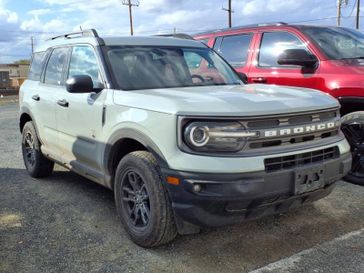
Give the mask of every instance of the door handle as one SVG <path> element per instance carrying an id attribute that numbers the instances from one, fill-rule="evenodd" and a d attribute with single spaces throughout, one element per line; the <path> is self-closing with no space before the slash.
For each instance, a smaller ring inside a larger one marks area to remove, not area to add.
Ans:
<path id="1" fill-rule="evenodd" d="M 257 83 L 266 83 L 267 82 L 267 78 L 263 77 L 254 77 L 256 78 L 252 78 L 252 82 Z"/>
<path id="2" fill-rule="evenodd" d="M 32 98 L 33 100 L 38 101 L 40 100 L 40 96 L 37 94 L 38 95 L 33 95 Z"/>
<path id="3" fill-rule="evenodd" d="M 57 104 L 63 107 L 68 107 L 69 105 L 68 101 L 67 101 L 64 99 L 60 100 L 59 101 L 58 99 Z"/>

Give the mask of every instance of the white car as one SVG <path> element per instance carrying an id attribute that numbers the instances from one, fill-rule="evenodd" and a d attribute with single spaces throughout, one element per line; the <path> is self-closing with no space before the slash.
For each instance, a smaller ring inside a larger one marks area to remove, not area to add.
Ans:
<path id="1" fill-rule="evenodd" d="M 283 212 L 290 208 L 319 199 L 330 193 L 336 181 L 340 179 L 351 169 L 350 148 L 340 129 L 339 104 L 334 98 L 314 90 L 257 84 L 244 85 L 242 77 L 211 49 L 197 41 L 163 37 L 126 37 L 100 38 L 94 29 L 55 37 L 41 45 L 34 53 L 29 78 L 22 86 L 20 92 L 20 125 L 24 163 L 30 175 L 34 177 L 44 177 L 51 174 L 55 162 L 114 191 L 117 210 L 126 230 L 134 242 L 145 247 L 157 246 L 173 239 L 178 234 L 188 234 L 198 232 L 202 226 L 217 226 L 239 222 L 269 214 Z"/>

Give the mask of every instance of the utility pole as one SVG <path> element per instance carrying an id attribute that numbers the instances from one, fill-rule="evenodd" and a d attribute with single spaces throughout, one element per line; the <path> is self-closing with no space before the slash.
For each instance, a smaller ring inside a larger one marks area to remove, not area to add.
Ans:
<path id="1" fill-rule="evenodd" d="M 356 20 L 356 29 L 359 29 L 360 27 L 360 0 L 357 0 L 357 5 Z"/>
<path id="2" fill-rule="evenodd" d="M 232 9 L 232 5 L 231 1 L 233 0 L 228 0 L 228 7 L 227 9 L 223 7 L 222 6 L 222 10 L 227 11 L 228 13 L 228 20 L 229 28 L 233 27 L 232 26 L 232 14 L 234 11 Z"/>
<path id="3" fill-rule="evenodd" d="M 33 36 L 30 37 L 31 43 L 31 51 L 33 55 L 34 52 L 34 40 Z"/>
<path id="4" fill-rule="evenodd" d="M 341 12 L 342 4 L 342 0 L 338 0 L 337 5 L 337 26 L 340 26 L 341 22 Z"/>
<path id="5" fill-rule="evenodd" d="M 139 5 L 139 1 L 137 0 L 123 0 L 122 3 L 124 5 L 128 6 L 129 8 L 130 25 L 130 33 L 132 37 L 133 35 L 133 24 L 132 11 L 132 7 L 138 7 Z"/>

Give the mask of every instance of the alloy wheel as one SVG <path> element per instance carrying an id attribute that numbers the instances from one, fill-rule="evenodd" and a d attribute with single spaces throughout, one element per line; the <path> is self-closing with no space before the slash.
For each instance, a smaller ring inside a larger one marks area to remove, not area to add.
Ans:
<path id="1" fill-rule="evenodd" d="M 36 153 L 34 140 L 33 135 L 29 132 L 27 132 L 24 139 L 25 158 L 29 165 L 33 166 L 35 165 L 36 157 Z"/>
<path id="2" fill-rule="evenodd" d="M 150 218 L 150 205 L 148 192 L 144 181 L 141 175 L 134 170 L 128 170 L 124 175 L 122 179 L 122 200 L 124 204 L 124 209 L 126 214 L 129 218 L 130 223 L 137 228 L 144 228 L 148 225 Z"/>

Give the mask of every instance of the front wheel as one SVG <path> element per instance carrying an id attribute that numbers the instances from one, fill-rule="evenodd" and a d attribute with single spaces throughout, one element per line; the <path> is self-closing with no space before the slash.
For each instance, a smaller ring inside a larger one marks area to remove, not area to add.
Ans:
<path id="1" fill-rule="evenodd" d="M 364 111 L 360 111 L 358 112 L 354 112 L 344 116 L 342 119 L 342 130 L 346 137 L 350 145 L 353 159 L 352 169 L 350 171 L 344 179 L 349 182 L 361 185 L 364 185 Z"/>
<path id="2" fill-rule="evenodd" d="M 172 207 L 167 191 L 164 185 L 160 169 L 155 159 L 149 152 L 143 151 L 136 151 L 125 156 L 120 162 L 117 168 L 115 178 L 115 199 L 117 211 L 126 230 L 134 242 L 143 247 L 151 247 L 160 245 L 168 242 L 174 239 L 177 233 Z"/>

